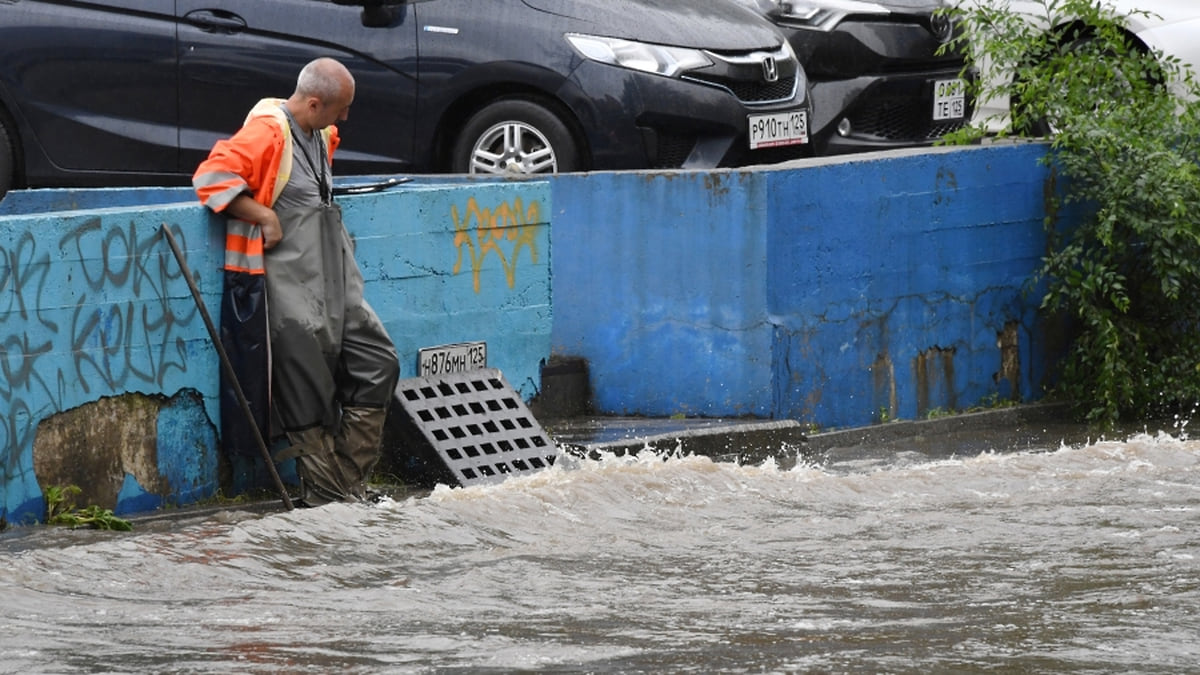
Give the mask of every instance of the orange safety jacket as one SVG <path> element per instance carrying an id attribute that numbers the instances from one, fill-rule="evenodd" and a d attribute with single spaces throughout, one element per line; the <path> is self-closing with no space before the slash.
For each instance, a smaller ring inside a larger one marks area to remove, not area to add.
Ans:
<path id="1" fill-rule="evenodd" d="M 284 99 L 266 98 L 258 102 L 248 114 L 243 126 L 234 136 L 217 142 L 206 160 L 201 163 L 193 175 L 193 184 L 202 204 L 220 214 L 240 194 L 250 193 L 256 202 L 271 208 L 288 182 L 293 166 L 293 142 L 287 115 L 281 107 Z M 225 270 L 264 275 L 263 241 L 259 225 L 229 217 L 226 229 Z M 328 150 L 326 155 L 331 163 L 340 139 L 335 125 L 320 130 Z"/>

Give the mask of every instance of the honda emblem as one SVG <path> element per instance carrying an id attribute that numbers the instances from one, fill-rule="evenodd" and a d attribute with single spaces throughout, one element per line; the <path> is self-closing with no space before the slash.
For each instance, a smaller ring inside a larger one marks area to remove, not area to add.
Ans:
<path id="1" fill-rule="evenodd" d="M 762 65 L 764 78 L 766 82 L 771 83 L 778 81 L 779 77 L 778 68 L 776 60 L 773 56 L 768 55 L 763 58 Z"/>

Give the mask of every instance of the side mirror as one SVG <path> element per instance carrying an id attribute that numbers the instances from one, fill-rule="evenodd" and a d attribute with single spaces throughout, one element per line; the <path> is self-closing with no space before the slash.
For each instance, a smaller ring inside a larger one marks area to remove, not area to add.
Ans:
<path id="1" fill-rule="evenodd" d="M 381 28 L 390 26 L 397 22 L 397 15 L 403 16 L 404 7 L 398 9 L 394 6 L 376 5 L 365 5 L 362 11 L 361 20 L 364 27 L 375 28 Z"/>
<path id="2" fill-rule="evenodd" d="M 411 0 L 332 0 L 333 4 L 347 6 L 362 6 L 361 20 L 364 27 L 375 28 L 387 27 L 396 24 L 398 18 L 403 18 L 404 6 Z"/>

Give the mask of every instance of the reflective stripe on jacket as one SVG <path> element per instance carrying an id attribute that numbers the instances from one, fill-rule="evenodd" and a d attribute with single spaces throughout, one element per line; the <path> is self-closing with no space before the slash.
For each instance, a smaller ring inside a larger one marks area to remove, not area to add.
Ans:
<path id="1" fill-rule="evenodd" d="M 281 107 L 284 99 L 268 98 L 258 102 L 247 116 L 243 127 L 231 138 L 218 141 L 193 175 L 193 184 L 202 204 L 219 214 L 239 195 L 247 192 L 259 203 L 271 208 L 286 185 L 292 171 L 292 138 L 287 116 Z M 225 269 L 253 274 L 264 274 L 263 245 L 260 228 L 255 224 L 229 217 L 227 221 L 225 251 Z M 321 131 L 328 148 L 327 156 L 330 162 L 339 143 L 336 126 L 329 126 Z"/>

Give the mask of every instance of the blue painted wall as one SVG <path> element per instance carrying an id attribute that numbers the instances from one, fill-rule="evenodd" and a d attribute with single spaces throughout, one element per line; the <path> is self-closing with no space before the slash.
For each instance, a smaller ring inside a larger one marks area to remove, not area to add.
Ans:
<path id="1" fill-rule="evenodd" d="M 565 176 L 554 179 L 554 351 L 588 359 L 597 411 L 614 414 L 732 416 L 745 415 L 806 421 L 825 428 L 865 425 L 882 419 L 917 418 L 937 409 L 962 409 L 992 398 L 1039 399 L 1047 357 L 1035 310 L 1039 299 L 1022 293 L 1044 249 L 1045 146 L 1030 144 L 878 154 L 747 170 L 668 173 L 619 173 Z M 998 336 L 1008 327 L 1018 335 L 1020 377 L 1003 377 Z"/>
<path id="2" fill-rule="evenodd" d="M 397 345 L 404 377 L 414 376 L 420 347 L 475 340 L 488 342 L 489 359 L 528 400 L 540 389 L 539 366 L 553 354 L 587 359 L 596 412 L 608 414 L 739 416 L 801 420 L 827 429 L 964 408 L 995 398 L 1038 399 L 1049 356 L 1035 308 L 1040 297 L 1023 292 L 1044 248 L 1045 145 L 1028 144 L 876 154 L 730 171 L 593 173 L 524 181 L 423 178 L 393 191 L 342 199 L 371 300 Z M 218 306 L 221 226 L 181 189 L 33 191 L 8 196 L 0 226 L 0 315 L 3 319 L 0 404 L 3 438 L 0 513 L 15 523 L 41 512 L 41 497 L 32 450 L 37 426 L 58 413 L 131 392 L 176 397 L 159 413 L 157 467 L 169 486 L 166 495 L 126 481 L 120 492 L 125 509 L 204 498 L 215 489 L 211 460 L 215 452 L 217 357 L 169 250 L 157 235 L 160 222 L 173 223 L 210 307 Z M 46 213 L 59 204 L 86 206 L 87 210 Z"/>
<path id="3" fill-rule="evenodd" d="M 11 198 L 34 214 L 0 216 L 0 441 L 0 515 L 15 523 L 41 518 L 43 507 L 34 448 L 39 425 L 53 416 L 107 398 L 133 393 L 169 397 L 193 392 L 202 409 L 178 403 L 194 400 L 188 395 L 162 406 L 156 422 L 158 478 L 170 488 L 164 492 L 129 480 L 138 461 L 120 456 L 127 478 L 114 500 L 117 514 L 210 497 L 217 490 L 216 452 L 218 357 L 175 259 L 159 230 L 162 223 L 171 225 L 214 320 L 221 286 L 223 224 L 182 191 L 152 190 L 50 191 L 15 193 Z M 340 199 L 366 281 L 365 294 L 382 318 L 401 355 L 401 377 L 416 376 L 419 348 L 463 341 L 487 341 L 489 366 L 499 368 L 525 398 L 534 395 L 540 365 L 549 351 L 550 314 L 549 253 L 549 186 L 545 182 L 495 183 L 451 185 L 428 184 Z M 52 212 L 35 208 L 40 197 L 46 203 L 147 204 L 189 199 L 183 203 Z"/>
<path id="4" fill-rule="evenodd" d="M 206 249 L 219 250 L 209 231 L 208 217 L 195 207 L 163 207 L 148 211 L 110 209 L 0 218 L 0 274 L 3 359 L 3 462 L 4 512 L 11 521 L 21 522 L 31 515 L 40 517 L 42 491 L 35 475 L 34 441 L 42 420 L 87 402 L 129 391 L 173 394 L 216 379 L 216 360 L 195 307 L 177 300 L 187 290 L 175 266 L 166 264 L 157 229 L 162 222 L 172 222 L 180 231 L 181 241 L 194 251 L 192 262 L 203 272 L 207 287 L 213 289 L 215 259 Z"/>
<path id="5" fill-rule="evenodd" d="M 154 206 L 172 203 L 195 203 L 194 193 L 189 188 L 155 187 L 112 190 L 47 189 L 11 191 L 0 201 L 0 216 L 19 215 L 54 212 L 136 206 Z"/>
<path id="6" fill-rule="evenodd" d="M 387 193 L 341 198 L 345 220 L 357 243 L 356 253 L 367 284 L 366 296 L 381 318 L 400 354 L 402 378 L 417 376 L 418 351 L 424 347 L 468 341 L 487 341 L 489 366 L 501 369 L 509 383 L 527 399 L 537 392 L 540 364 L 547 356 L 552 315 L 550 305 L 550 187 L 546 181 L 505 183 L 415 184 Z"/>
<path id="7" fill-rule="evenodd" d="M 596 409 L 608 413 L 666 416 L 678 413 L 706 416 L 747 415 L 774 417 L 771 381 L 773 327 L 768 318 L 768 189 L 775 170 L 701 173 L 609 173 L 558 177 L 555 183 L 554 244 L 554 351 L 588 359 Z"/>
<path id="8" fill-rule="evenodd" d="M 1046 354 L 1035 310 L 1041 298 L 1023 292 L 1044 253 L 1044 190 L 1048 171 L 1038 163 L 1043 146 L 1023 146 L 881 158 L 862 165 L 841 164 L 806 178 L 780 173 L 772 184 L 768 306 L 774 327 L 773 406 L 778 416 L 799 418 L 824 426 L 860 425 L 887 419 L 923 417 L 934 409 L 960 410 L 990 398 L 1040 399 Z M 1016 324 L 1022 369 L 1018 383 L 1002 379 L 999 340 L 1009 322 Z"/>

